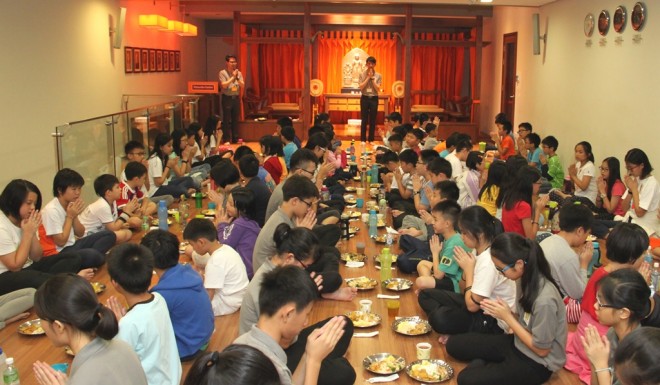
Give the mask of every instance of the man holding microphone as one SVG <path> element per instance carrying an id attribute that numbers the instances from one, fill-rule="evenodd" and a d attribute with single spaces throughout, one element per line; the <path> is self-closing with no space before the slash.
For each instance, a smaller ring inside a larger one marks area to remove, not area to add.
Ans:
<path id="1" fill-rule="evenodd" d="M 360 74 L 358 87 L 361 89 L 361 97 L 360 101 L 361 113 L 361 142 L 367 141 L 374 142 L 374 137 L 376 125 L 376 119 L 378 107 L 378 93 L 382 84 L 382 77 L 380 73 L 375 72 L 376 59 L 371 56 L 366 59 L 366 71 Z M 369 125 L 369 133 L 367 139 L 367 122 Z"/>
<path id="2" fill-rule="evenodd" d="M 224 131 L 224 137 L 231 139 L 232 143 L 238 142 L 238 122 L 240 111 L 240 90 L 244 85 L 244 80 L 243 76 L 237 68 L 237 58 L 233 55 L 227 55 L 225 58 L 227 67 L 219 72 L 219 79 L 222 90 L 222 106 L 223 112 L 222 123 Z"/>

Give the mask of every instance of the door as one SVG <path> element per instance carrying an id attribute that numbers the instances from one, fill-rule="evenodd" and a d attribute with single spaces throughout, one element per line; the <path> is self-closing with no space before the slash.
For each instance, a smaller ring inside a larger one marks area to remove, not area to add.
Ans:
<path id="1" fill-rule="evenodd" d="M 503 45 L 502 76 L 501 99 L 501 107 L 500 111 L 505 113 L 510 122 L 514 123 L 516 82 L 517 78 L 516 73 L 517 43 L 517 32 L 504 34 Z"/>

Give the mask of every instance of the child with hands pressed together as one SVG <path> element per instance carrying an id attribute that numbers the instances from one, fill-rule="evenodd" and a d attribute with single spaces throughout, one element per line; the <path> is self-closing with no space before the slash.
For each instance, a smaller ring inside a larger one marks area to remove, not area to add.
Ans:
<path id="1" fill-rule="evenodd" d="M 173 140 L 171 135 L 167 133 L 161 133 L 156 136 L 154 143 L 154 152 L 148 159 L 149 167 L 148 172 L 150 189 L 149 196 L 153 196 L 170 195 L 174 197 L 187 196 L 195 192 L 194 181 L 189 177 L 176 177 L 172 178 L 171 172 L 174 173 L 174 169 L 178 167 L 179 157 L 175 156 L 170 156 L 173 152 Z"/>
<path id="2" fill-rule="evenodd" d="M 565 361 L 565 351 L 567 328 L 564 304 L 558 288 L 552 277 L 549 266 L 541 249 L 536 242 L 514 233 L 504 233 L 497 236 L 493 241 L 491 249 L 491 258 L 499 274 L 512 280 L 520 282 L 518 299 L 514 313 L 509 304 L 501 298 L 488 298 L 481 301 L 480 306 L 486 314 L 509 325 L 511 334 L 488 335 L 472 333 L 450 337 L 446 346 L 448 354 L 460 360 L 472 362 L 457 376 L 458 384 L 520 384 L 529 385 L 545 383 L 554 371 L 561 369 Z"/>
<path id="3" fill-rule="evenodd" d="M 634 148 L 628 151 L 625 157 L 625 163 L 628 174 L 624 179 L 627 190 L 622 197 L 622 207 L 626 214 L 623 220 L 632 222 L 642 226 L 649 236 L 660 236 L 660 218 L 654 215 L 655 211 L 660 208 L 660 184 L 652 174 L 653 168 L 648 157 L 641 149 Z"/>
<path id="4" fill-rule="evenodd" d="M 540 173 L 535 167 L 529 166 L 524 166 L 516 173 L 516 179 L 510 187 L 504 191 L 502 199 L 502 221 L 505 231 L 510 232 L 515 232 L 529 239 L 535 239 L 539 228 L 539 220 L 542 212 L 549 200 L 549 195 L 539 197 L 538 193 L 542 182 Z M 534 207 L 531 206 L 534 201 Z"/>
<path id="5" fill-rule="evenodd" d="M 41 194 L 37 186 L 27 180 L 15 179 L 8 184 L 0 195 L 0 295 L 24 288 L 38 288 L 54 274 L 69 272 L 77 272 L 81 276 L 90 280 L 94 275 L 93 268 L 81 269 L 82 259 L 74 252 L 64 252 L 43 259 L 43 251 L 38 239 L 37 231 L 41 223 Z"/>
<path id="6" fill-rule="evenodd" d="M 649 287 L 644 278 L 635 269 L 627 268 L 613 272 L 598 283 L 598 291 L 594 308 L 601 324 L 609 327 L 606 336 L 602 336 L 593 324 L 587 327 L 585 335 L 580 338 L 591 367 L 591 385 L 600 385 L 621 384 L 614 373 L 614 353 L 619 343 L 625 339 L 631 332 L 640 327 L 640 321 L 650 312 Z"/>

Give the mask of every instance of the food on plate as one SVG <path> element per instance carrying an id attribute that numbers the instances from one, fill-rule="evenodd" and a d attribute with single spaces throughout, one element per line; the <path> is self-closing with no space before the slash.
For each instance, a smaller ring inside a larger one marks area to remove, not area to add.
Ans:
<path id="1" fill-rule="evenodd" d="M 342 261 L 349 262 L 354 261 L 358 262 L 362 262 L 366 260 L 366 255 L 362 254 L 352 253 L 343 253 L 340 257 Z"/>
<path id="2" fill-rule="evenodd" d="M 401 321 L 396 326 L 396 331 L 399 333 L 409 335 L 419 335 L 427 333 L 429 331 L 427 322 L 421 321 Z"/>
<path id="3" fill-rule="evenodd" d="M 385 282 L 386 286 L 387 289 L 397 291 L 401 291 L 409 289 L 412 287 L 412 281 L 405 279 L 391 279 Z"/>
<path id="4" fill-rule="evenodd" d="M 39 318 L 34 320 L 25 322 L 18 327 L 19 333 L 26 335 L 40 335 L 46 333 L 42 327 Z"/>
<path id="5" fill-rule="evenodd" d="M 450 370 L 445 366 L 435 362 L 427 360 L 422 360 L 417 363 L 411 364 L 408 374 L 415 379 L 420 381 L 435 382 L 441 381 L 449 378 L 450 374 Z"/>
<path id="6" fill-rule="evenodd" d="M 350 279 L 347 282 L 348 286 L 356 288 L 359 290 L 365 290 L 372 289 L 377 285 L 377 281 L 373 279 L 366 277 L 360 277 L 356 278 Z"/>
<path id="7" fill-rule="evenodd" d="M 93 288 L 95 293 L 98 294 L 102 293 L 106 289 L 106 285 L 103 284 L 99 282 L 91 282 L 91 284 Z"/>
<path id="8" fill-rule="evenodd" d="M 375 373 L 384 374 L 389 374 L 396 373 L 402 370 L 405 366 L 405 360 L 401 357 L 398 358 L 392 355 L 389 355 L 384 359 L 377 361 L 372 362 L 367 369 Z"/>
<path id="9" fill-rule="evenodd" d="M 153 227 L 154 226 L 158 226 L 159 225 L 159 221 L 156 217 L 156 219 L 153 219 L 151 223 Z M 167 219 L 167 224 L 170 225 L 172 225 L 172 219 L 170 218 Z"/>
<path id="10" fill-rule="evenodd" d="M 353 322 L 354 326 L 360 328 L 369 327 L 377 325 L 381 322 L 381 317 L 375 313 L 371 313 L 360 311 L 354 311 L 346 314 L 349 319 Z"/>

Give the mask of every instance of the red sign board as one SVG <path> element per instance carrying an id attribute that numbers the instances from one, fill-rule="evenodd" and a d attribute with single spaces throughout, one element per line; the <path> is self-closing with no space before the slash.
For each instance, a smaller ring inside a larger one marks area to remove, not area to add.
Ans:
<path id="1" fill-rule="evenodd" d="M 218 82 L 210 81 L 188 81 L 188 93 L 193 94 L 218 94 Z"/>

